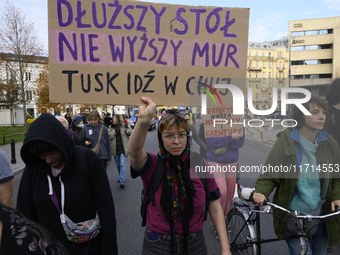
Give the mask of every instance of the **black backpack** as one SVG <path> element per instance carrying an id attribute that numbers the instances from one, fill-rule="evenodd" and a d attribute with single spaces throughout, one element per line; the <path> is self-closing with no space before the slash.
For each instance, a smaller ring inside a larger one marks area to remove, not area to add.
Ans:
<path id="1" fill-rule="evenodd" d="M 147 210 L 147 206 L 151 201 L 153 206 L 156 206 L 155 198 L 154 196 L 157 190 L 159 189 L 160 185 L 165 178 L 166 172 L 165 161 L 159 157 L 158 156 L 157 164 L 152 175 L 146 191 L 142 190 L 141 197 L 141 211 L 140 209 L 142 219 L 143 219 L 142 223 L 142 227 L 146 226 Z M 208 220 L 207 219 L 207 215 L 208 209 L 210 202 L 210 194 L 207 189 L 207 180 L 206 176 L 200 176 L 203 174 L 207 174 L 205 173 L 198 172 L 201 181 L 204 187 L 206 195 L 205 211 L 204 216 L 204 221 Z"/>

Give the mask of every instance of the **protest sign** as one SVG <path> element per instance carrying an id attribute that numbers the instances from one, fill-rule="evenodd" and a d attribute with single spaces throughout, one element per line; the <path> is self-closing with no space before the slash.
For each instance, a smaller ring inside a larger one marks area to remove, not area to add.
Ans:
<path id="1" fill-rule="evenodd" d="M 50 87 L 50 101 L 62 103 L 96 103 L 122 105 L 134 105 L 141 104 L 140 96 L 150 97 L 159 105 L 200 106 L 201 102 L 197 84 L 202 83 L 213 84 L 230 82 L 230 78 L 244 78 L 246 74 L 249 10 L 244 8 L 213 7 L 176 5 L 130 1 L 114 1 L 110 0 L 86 1 L 48 0 L 48 11 Z M 192 100 L 193 96 L 199 97 Z"/>

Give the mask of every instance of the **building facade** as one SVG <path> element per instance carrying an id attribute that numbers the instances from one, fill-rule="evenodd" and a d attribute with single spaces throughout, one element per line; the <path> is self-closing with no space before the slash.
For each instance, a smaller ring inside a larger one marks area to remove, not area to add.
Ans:
<path id="1" fill-rule="evenodd" d="M 273 88 L 277 88 L 278 98 L 277 97 L 278 102 L 277 109 L 280 109 L 281 96 L 280 89 L 289 86 L 288 81 L 289 60 L 288 43 L 288 37 L 271 42 L 256 43 L 252 42 L 248 42 L 247 71 L 247 87 L 252 89 L 252 96 L 254 108 L 259 110 L 270 109 L 273 103 Z"/>
<path id="2" fill-rule="evenodd" d="M 325 99 L 326 91 L 329 84 L 336 78 L 340 78 L 340 17 L 331 17 L 329 18 L 299 20 L 294 20 L 289 22 L 289 44 L 291 59 L 291 77 L 290 81 L 291 87 L 298 87 L 307 88 L 314 95 Z"/>

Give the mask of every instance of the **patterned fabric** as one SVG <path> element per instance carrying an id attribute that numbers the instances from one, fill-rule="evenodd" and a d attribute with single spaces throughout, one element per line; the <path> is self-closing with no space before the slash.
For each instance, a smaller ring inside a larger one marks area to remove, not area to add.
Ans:
<path id="1" fill-rule="evenodd" d="M 69 254 L 64 246 L 47 230 L 38 224 L 28 219 L 15 209 L 3 206 L 0 206 L 0 218 L 3 223 L 1 249 L 0 254 L 37 254 L 60 255 L 65 255 Z"/>
<path id="2" fill-rule="evenodd" d="M 190 148 L 186 148 L 186 149 L 179 158 L 181 160 L 177 160 L 176 165 L 177 169 L 173 169 L 170 165 L 169 160 L 170 154 L 163 149 L 160 144 L 160 151 L 158 155 L 164 160 L 165 160 L 167 169 L 166 175 L 169 186 L 172 188 L 171 195 L 172 207 L 171 211 L 173 224 L 172 229 L 173 238 L 175 234 L 175 224 L 177 221 L 178 216 L 182 224 L 183 224 L 181 213 L 184 209 L 184 201 L 186 197 L 186 189 L 187 183 L 184 182 L 181 169 L 183 168 L 182 163 L 189 159 L 190 159 Z"/>

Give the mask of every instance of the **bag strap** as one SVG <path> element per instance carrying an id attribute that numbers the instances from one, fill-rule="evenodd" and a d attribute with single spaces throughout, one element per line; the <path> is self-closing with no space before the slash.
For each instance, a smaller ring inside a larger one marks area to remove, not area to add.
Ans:
<path id="1" fill-rule="evenodd" d="M 104 126 L 102 125 L 101 124 L 101 128 L 98 141 L 97 143 L 99 144 L 101 139 L 102 131 Z"/>
<path id="2" fill-rule="evenodd" d="M 327 170 L 324 175 L 323 178 L 324 178 L 323 181 L 321 196 L 321 200 L 325 200 L 326 195 L 329 183 L 329 170 L 328 172 L 329 164 L 329 141 L 326 145 L 327 163 L 326 161 L 327 166 Z"/>

